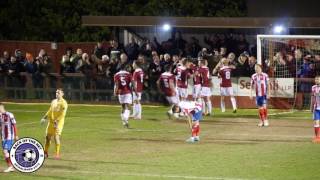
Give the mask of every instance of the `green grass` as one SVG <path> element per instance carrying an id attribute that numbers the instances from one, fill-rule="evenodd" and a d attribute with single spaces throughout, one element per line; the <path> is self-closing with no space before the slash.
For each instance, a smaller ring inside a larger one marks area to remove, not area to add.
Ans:
<path id="1" fill-rule="evenodd" d="M 320 175 L 316 172 L 320 164 L 320 155 L 319 151 L 320 145 L 311 143 L 313 132 L 310 112 L 301 111 L 270 116 L 271 126 L 267 128 L 257 128 L 257 110 L 252 109 L 244 110 L 238 110 L 237 114 L 219 112 L 215 109 L 215 116 L 207 117 L 201 124 L 201 142 L 194 144 L 188 144 L 184 141 L 189 135 L 186 122 L 182 121 L 167 120 L 165 114 L 167 107 L 143 107 L 143 121 L 130 121 L 131 129 L 122 128 L 119 116 L 120 106 L 92 106 L 70 105 L 68 111 L 62 136 L 62 160 L 47 159 L 41 169 L 34 173 L 26 174 L 17 172 L 9 174 L 0 173 L 0 179 L 138 179 L 227 179 L 277 179 L 281 180 L 290 179 L 318 179 Z M 38 123 L 47 109 L 48 105 L 7 104 L 7 110 L 15 114 L 18 123 L 19 137 L 32 137 L 44 142 L 45 128 Z M 1 160 L 0 167 L 5 169 L 5 162 Z M 282 112 L 278 110 L 270 110 L 270 114 Z M 54 150 L 54 145 L 50 149 L 51 158 Z"/>

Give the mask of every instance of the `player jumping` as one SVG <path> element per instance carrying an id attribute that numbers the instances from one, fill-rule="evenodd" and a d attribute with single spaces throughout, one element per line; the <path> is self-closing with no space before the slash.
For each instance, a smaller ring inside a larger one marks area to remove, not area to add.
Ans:
<path id="1" fill-rule="evenodd" d="M 315 79 L 315 84 L 316 85 L 312 86 L 312 91 L 311 108 L 311 112 L 313 113 L 314 125 L 315 136 L 313 140 L 313 142 L 318 143 L 320 143 L 320 136 L 319 131 L 320 125 L 319 120 L 320 122 L 320 76 L 317 76 Z"/>
<path id="2" fill-rule="evenodd" d="M 171 66 L 169 65 L 165 65 L 164 68 L 165 72 L 160 75 L 160 77 L 157 82 L 158 89 L 162 92 L 163 92 L 166 97 L 167 100 L 171 106 L 168 112 L 167 113 L 170 119 L 173 114 L 172 109 L 173 106 L 178 104 L 179 102 L 179 98 L 177 92 L 176 94 L 175 77 L 171 72 Z"/>
<path id="3" fill-rule="evenodd" d="M 255 67 L 255 71 L 256 73 L 252 75 L 251 80 L 251 86 L 250 95 L 250 99 L 252 99 L 253 90 L 255 89 L 256 93 L 256 104 L 258 107 L 259 111 L 260 123 L 257 125 L 260 127 L 265 126 L 269 126 L 269 123 L 267 119 L 267 99 L 269 99 L 270 95 L 270 91 L 269 78 L 267 74 L 262 72 L 262 68 L 261 65 L 256 64 Z"/>
<path id="4" fill-rule="evenodd" d="M 203 112 L 205 115 L 209 115 L 212 113 L 211 92 L 212 83 L 211 80 L 211 76 L 209 72 L 209 68 L 207 66 L 207 60 L 203 59 L 201 60 L 199 60 L 199 72 L 201 80 L 201 96 L 203 101 L 202 102 Z"/>
<path id="5" fill-rule="evenodd" d="M 14 141 L 18 140 L 17 130 L 16 125 L 16 121 L 13 114 L 9 112 L 6 111 L 3 103 L 0 103 L 0 122 L 1 128 L 2 146 L 4 155 L 8 168 L 3 171 L 3 172 L 8 173 L 6 172 L 11 172 L 15 170 L 12 165 L 11 162 L 9 154 L 11 148 L 14 143 Z"/>
<path id="6" fill-rule="evenodd" d="M 174 113 L 179 114 L 182 112 L 187 115 L 188 121 L 191 131 L 191 137 L 186 140 L 186 142 L 192 143 L 200 141 L 200 136 L 199 138 L 200 130 L 200 122 L 202 119 L 202 104 L 195 101 L 183 101 L 176 105 L 172 108 Z"/>
<path id="7" fill-rule="evenodd" d="M 41 124 L 43 124 L 47 119 L 48 123 L 46 131 L 46 135 L 44 151 L 46 159 L 48 156 L 48 152 L 51 142 L 52 137 L 54 137 L 55 142 L 56 146 L 55 151 L 56 151 L 55 155 L 55 159 L 60 159 L 60 152 L 61 140 L 60 142 L 61 135 L 64 125 L 65 117 L 67 110 L 68 106 L 67 101 L 63 98 L 64 94 L 63 90 L 60 88 L 56 90 L 56 99 L 53 100 L 49 109 L 45 115 L 41 120 Z"/>
<path id="8" fill-rule="evenodd" d="M 236 67 L 229 65 L 229 60 L 226 58 L 222 58 L 221 63 L 222 61 L 222 66 L 219 71 L 218 74 L 221 79 L 220 78 L 221 83 L 220 84 L 221 102 L 221 111 L 224 112 L 225 112 L 225 96 L 230 96 L 231 103 L 233 108 L 233 113 L 236 113 L 237 109 L 236 102 L 236 100 L 233 94 L 233 90 L 231 80 L 231 74 L 233 69 Z"/>
<path id="9" fill-rule="evenodd" d="M 114 75 L 114 95 L 117 96 L 122 107 L 121 114 L 121 119 L 124 127 L 129 128 L 129 124 L 128 119 L 129 121 L 130 112 L 129 105 L 132 104 L 132 97 L 131 84 L 132 78 L 131 74 L 127 71 L 126 72 L 125 67 L 124 65 L 120 67 L 120 71 Z"/>
<path id="10" fill-rule="evenodd" d="M 144 73 L 140 66 L 142 64 L 136 61 L 135 61 L 133 62 L 133 66 L 134 72 L 132 77 L 133 87 L 133 113 L 131 117 L 132 117 L 135 119 L 140 120 L 141 118 L 142 110 L 141 103 L 141 99 L 143 87 Z"/>

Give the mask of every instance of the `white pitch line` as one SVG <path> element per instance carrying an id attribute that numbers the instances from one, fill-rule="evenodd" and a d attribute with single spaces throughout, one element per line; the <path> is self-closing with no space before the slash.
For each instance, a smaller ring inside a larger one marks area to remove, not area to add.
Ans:
<path id="1" fill-rule="evenodd" d="M 17 123 L 17 126 L 21 126 L 33 124 L 40 124 L 40 121 L 33 121 L 35 122 L 21 123 Z"/>
<path id="2" fill-rule="evenodd" d="M 264 135 L 248 134 L 218 134 L 215 136 L 234 136 L 232 137 L 239 136 L 246 136 L 261 137 L 271 137 L 280 138 L 278 137 L 283 138 L 312 138 L 311 134 L 310 136 L 296 135 L 280 135 L 282 134 L 276 135 Z"/>
<path id="3" fill-rule="evenodd" d="M 282 112 L 267 114 L 270 116 L 272 116 L 284 114 L 290 114 L 296 112 L 294 111 L 289 111 L 287 112 Z"/>
<path id="4" fill-rule="evenodd" d="M 186 179 L 192 179 L 209 180 L 246 180 L 244 179 L 236 178 L 220 177 L 202 176 L 183 175 L 175 175 L 163 174 L 159 174 L 141 173 L 111 173 L 111 175 L 120 176 L 127 176 L 144 177 L 151 177 L 168 178 L 172 178 L 177 179 L 175 178 Z"/>
<path id="5" fill-rule="evenodd" d="M 191 179 L 210 180 L 248 180 L 250 179 L 236 178 L 221 177 L 203 176 L 184 175 L 162 174 L 158 174 L 144 173 L 114 173 L 116 172 L 108 173 L 100 171 L 83 171 L 81 170 L 71 171 L 59 169 L 56 169 L 55 172 L 70 173 L 74 173 L 93 174 L 97 174 L 104 175 L 102 174 L 113 176 L 127 176 L 142 177 L 146 178 L 147 177 L 152 177 L 167 178 L 174 179 L 178 178 L 183 179 Z M 39 171 L 47 171 L 49 172 L 49 170 L 45 169 L 43 169 Z M 53 171 L 51 170 L 50 170 L 51 173 Z"/>

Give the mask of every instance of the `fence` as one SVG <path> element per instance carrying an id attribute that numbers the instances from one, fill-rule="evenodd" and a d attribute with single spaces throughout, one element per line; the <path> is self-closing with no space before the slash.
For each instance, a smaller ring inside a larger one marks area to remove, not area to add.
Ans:
<path id="1" fill-rule="evenodd" d="M 93 77 L 86 76 L 81 73 L 69 73 L 61 74 L 55 73 L 34 75 L 27 73 L 21 73 L 17 76 L 10 76 L 0 75 L 0 99 L 5 100 L 24 101 L 47 102 L 55 97 L 55 91 L 57 87 L 62 87 L 65 92 L 65 97 L 69 102 L 82 103 L 117 103 L 117 97 L 113 96 L 113 82 L 112 77 L 101 76 L 97 75 Z M 269 102 L 269 106 L 276 108 L 284 108 L 288 109 L 295 108 L 301 109 L 310 107 L 310 93 L 296 91 L 294 88 L 294 83 L 309 83 L 311 88 L 313 79 L 300 79 L 297 81 L 292 78 L 280 78 L 276 79 L 271 79 L 271 95 L 272 97 Z M 255 102 L 249 99 L 250 79 L 245 77 L 241 77 L 237 78 L 233 78 L 233 86 L 239 108 L 255 108 Z M 145 84 L 147 86 L 144 91 L 142 99 L 144 103 L 165 103 L 165 97 L 156 89 L 155 84 L 151 85 L 155 81 L 150 81 Z M 214 85 L 212 89 L 213 94 L 212 99 L 214 107 L 220 107 L 219 78 L 213 77 L 212 81 Z M 192 91 L 192 84 L 189 87 L 189 95 Z M 226 106 L 231 106 L 227 99 Z"/>
<path id="2" fill-rule="evenodd" d="M 14 76 L 10 76 L 0 75 L 0 98 L 7 100 L 28 100 L 47 101 L 51 99 L 55 98 L 55 92 L 57 87 L 62 87 L 65 92 L 65 98 L 73 102 L 85 102 L 108 103 L 112 103 L 117 101 L 117 97 L 113 96 L 113 89 L 114 85 L 111 77 L 101 76 L 98 75 L 94 77 L 85 76 L 84 74 L 80 73 L 66 73 L 62 74 L 54 73 L 47 74 L 43 73 L 42 74 L 34 75 L 27 73 L 20 73 L 20 75 Z M 164 102 L 164 98 L 158 95 L 157 96 L 158 92 L 154 90 L 146 90 L 143 94 L 143 98 L 145 102 Z"/>

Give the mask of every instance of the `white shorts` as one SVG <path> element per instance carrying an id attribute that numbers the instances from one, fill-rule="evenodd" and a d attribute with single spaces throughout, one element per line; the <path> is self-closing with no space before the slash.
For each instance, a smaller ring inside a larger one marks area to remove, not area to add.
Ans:
<path id="1" fill-rule="evenodd" d="M 166 98 L 170 105 L 177 104 L 179 103 L 179 98 L 176 96 L 166 96 Z"/>
<path id="2" fill-rule="evenodd" d="M 124 94 L 122 95 L 118 95 L 118 97 L 120 104 L 132 104 L 132 95 L 130 94 Z"/>
<path id="3" fill-rule="evenodd" d="M 209 97 L 213 94 L 211 92 L 211 88 L 207 87 L 201 87 L 201 96 L 204 97 L 205 96 Z"/>
<path id="4" fill-rule="evenodd" d="M 220 92 L 221 96 L 233 96 L 234 92 L 233 94 L 233 88 L 231 87 L 220 87 Z"/>
<path id="5" fill-rule="evenodd" d="M 188 97 L 187 88 L 180 88 L 178 87 L 177 89 L 179 97 L 187 98 Z"/>
<path id="6" fill-rule="evenodd" d="M 194 85 L 193 88 L 193 98 L 197 98 L 201 97 L 201 84 L 196 84 L 198 85 Z"/>
<path id="7" fill-rule="evenodd" d="M 139 92 L 136 94 L 135 92 L 131 93 L 133 94 L 133 101 L 137 100 L 140 101 L 141 99 L 142 94 L 143 93 Z"/>

